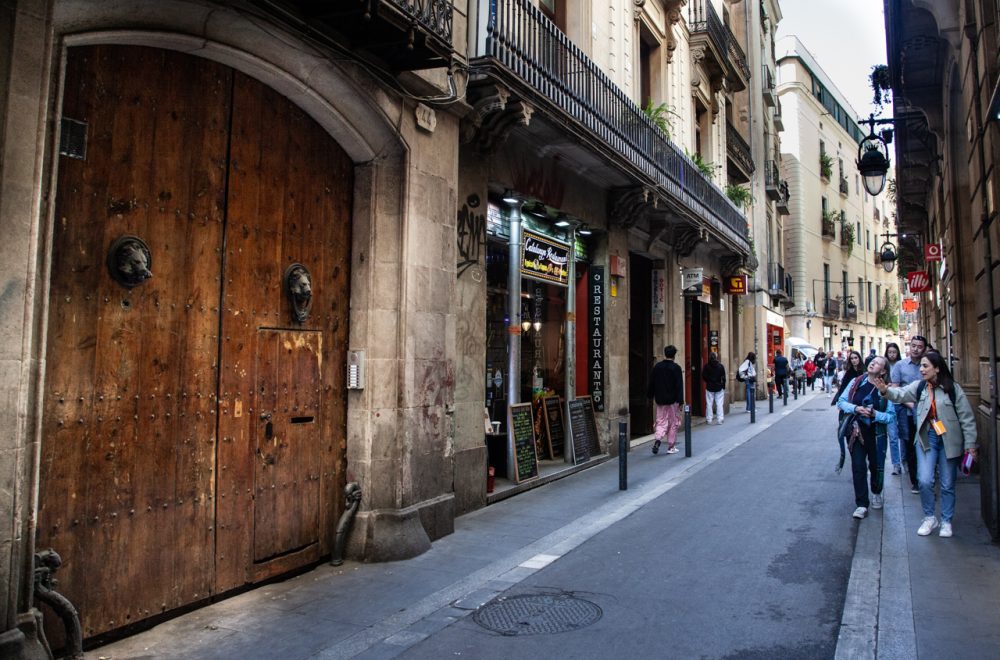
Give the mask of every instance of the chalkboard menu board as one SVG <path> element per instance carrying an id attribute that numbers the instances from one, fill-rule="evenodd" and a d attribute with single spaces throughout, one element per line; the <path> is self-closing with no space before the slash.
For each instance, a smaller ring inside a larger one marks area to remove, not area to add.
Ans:
<path id="1" fill-rule="evenodd" d="M 514 457 L 514 472 L 513 477 L 516 483 L 520 483 L 538 476 L 538 459 L 536 451 L 532 407 L 531 403 L 510 405 L 509 410 L 509 423 L 508 427 L 513 441 Z"/>
<path id="2" fill-rule="evenodd" d="M 563 454 L 565 447 L 565 434 L 561 403 L 561 399 L 557 396 L 551 396 L 542 398 L 542 404 L 544 408 L 544 428 L 546 435 L 549 457 L 553 459 Z"/>
<path id="3" fill-rule="evenodd" d="M 581 397 L 569 402 L 570 427 L 574 452 L 574 463 L 577 464 L 588 461 L 594 456 L 599 455 L 601 452 L 593 406 L 590 397 Z"/>

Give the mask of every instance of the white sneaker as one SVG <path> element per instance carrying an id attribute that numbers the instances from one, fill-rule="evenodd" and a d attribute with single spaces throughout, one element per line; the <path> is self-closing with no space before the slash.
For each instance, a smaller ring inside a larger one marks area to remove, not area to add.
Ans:
<path id="1" fill-rule="evenodd" d="M 857 507 L 852 514 L 854 518 L 858 519 L 862 519 L 866 517 L 868 511 L 866 507 Z"/>
<path id="2" fill-rule="evenodd" d="M 922 523 L 917 532 L 918 535 L 925 536 L 930 535 L 933 530 L 937 528 L 939 524 L 936 517 L 931 516 L 923 518 Z M 950 524 L 948 524 L 949 530 L 950 532 Z"/>
<path id="3" fill-rule="evenodd" d="M 940 528 L 939 537 L 948 538 L 952 537 L 953 534 L 952 525 L 950 522 L 942 522 Z"/>
<path id="4" fill-rule="evenodd" d="M 871 509 L 879 509 L 883 508 L 883 502 L 884 502 L 882 494 L 873 494 L 871 498 Z"/>
<path id="5" fill-rule="evenodd" d="M 724 419 L 720 417 L 718 420 L 718 424 L 720 425 L 723 424 L 724 420 Z"/>
<path id="6" fill-rule="evenodd" d="M 709 418 L 709 419 L 706 420 L 706 424 L 708 425 L 712 425 L 713 424 L 713 420 Z"/>

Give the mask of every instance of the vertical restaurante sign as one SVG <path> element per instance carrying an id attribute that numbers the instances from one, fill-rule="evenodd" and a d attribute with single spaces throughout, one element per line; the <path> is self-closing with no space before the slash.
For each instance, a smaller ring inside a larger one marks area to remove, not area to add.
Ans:
<path id="1" fill-rule="evenodd" d="M 525 229 L 523 237 L 520 272 L 525 275 L 566 286 L 568 281 L 568 268 L 569 246 Z"/>
<path id="2" fill-rule="evenodd" d="M 589 344 L 588 359 L 589 389 L 595 411 L 604 411 L 604 403 L 603 394 L 605 353 L 604 332 L 604 298 L 606 282 L 605 275 L 605 270 L 603 266 L 591 266 L 589 270 L 588 293 Z"/>

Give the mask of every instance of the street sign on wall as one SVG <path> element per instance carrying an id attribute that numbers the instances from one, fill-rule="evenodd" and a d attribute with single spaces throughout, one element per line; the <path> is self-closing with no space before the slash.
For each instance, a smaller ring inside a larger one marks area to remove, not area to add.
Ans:
<path id="1" fill-rule="evenodd" d="M 734 295 L 746 295 L 748 287 L 748 277 L 745 275 L 736 275 L 732 276 L 726 277 L 724 281 L 724 293 Z"/>
<path id="2" fill-rule="evenodd" d="M 929 275 L 926 271 L 912 271 L 907 276 L 909 291 L 912 293 L 926 292 L 931 290 Z"/>
<path id="3" fill-rule="evenodd" d="M 924 245 L 924 253 L 925 261 L 929 262 L 932 261 L 942 261 L 942 245 L 939 243 L 929 243 Z"/>

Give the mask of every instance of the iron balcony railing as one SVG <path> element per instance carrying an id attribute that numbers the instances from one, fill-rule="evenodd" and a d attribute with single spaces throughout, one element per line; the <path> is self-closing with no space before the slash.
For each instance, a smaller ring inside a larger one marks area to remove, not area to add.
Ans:
<path id="1" fill-rule="evenodd" d="M 735 68 L 745 82 L 750 78 L 750 69 L 746 56 L 737 39 L 728 26 L 723 23 L 711 2 L 707 0 L 693 0 L 689 6 L 688 17 L 688 24 L 691 33 L 706 33 L 719 55 Z"/>
<path id="2" fill-rule="evenodd" d="M 839 299 L 831 298 L 826 298 L 824 302 L 824 316 L 831 318 L 840 318 L 841 312 L 841 302 Z"/>
<path id="3" fill-rule="evenodd" d="M 774 200 L 779 199 L 780 195 L 780 178 L 779 169 L 776 162 L 772 160 L 765 161 L 765 191 L 768 197 Z"/>
<path id="4" fill-rule="evenodd" d="M 738 236 L 748 239 L 748 226 L 746 218 L 721 190 L 700 172 L 690 159 L 667 138 L 629 97 L 557 27 L 527 0 L 494 0 L 490 6 L 484 57 L 491 58 L 525 84 L 538 100 L 552 104 L 569 119 L 577 123 L 667 192 L 672 197 L 687 204 L 696 214 L 710 214 Z"/>
<path id="5" fill-rule="evenodd" d="M 822 223 L 822 237 L 830 239 L 835 239 L 836 235 L 836 230 L 835 228 L 836 222 L 835 218 L 826 214 L 823 214 L 821 219 Z"/>
<path id="6" fill-rule="evenodd" d="M 419 25 L 427 31 L 432 33 L 448 44 L 452 44 L 453 20 L 453 0 L 383 0 L 395 6 L 410 17 Z"/>
<path id="7" fill-rule="evenodd" d="M 770 69 L 765 64 L 762 68 L 762 85 L 763 99 L 766 105 L 771 107 L 775 107 L 777 101 L 776 97 L 774 80 Z M 777 112 L 774 114 L 781 114 Z"/>
<path id="8" fill-rule="evenodd" d="M 787 276 L 782 265 L 776 262 L 769 262 L 768 267 L 768 284 L 769 294 L 778 297 L 786 297 L 790 296 L 790 292 L 789 287 L 791 278 Z"/>
<path id="9" fill-rule="evenodd" d="M 841 195 L 845 196 L 849 196 L 849 184 L 847 178 L 843 176 L 840 176 L 839 183 L 839 191 Z"/>
<path id="10" fill-rule="evenodd" d="M 730 158 L 736 162 L 739 166 L 747 175 L 751 175 L 755 170 L 750 148 L 749 144 L 745 141 L 738 131 L 731 123 L 727 121 L 727 153 Z"/>

